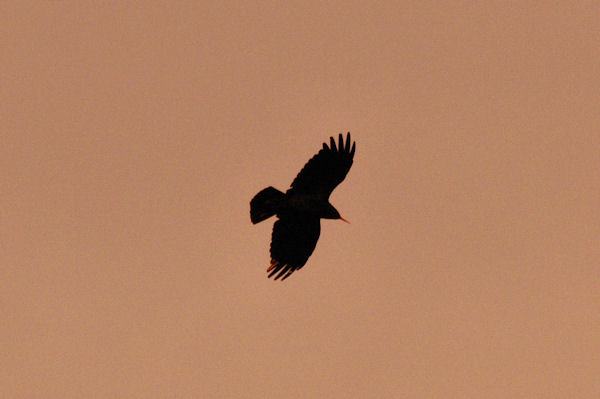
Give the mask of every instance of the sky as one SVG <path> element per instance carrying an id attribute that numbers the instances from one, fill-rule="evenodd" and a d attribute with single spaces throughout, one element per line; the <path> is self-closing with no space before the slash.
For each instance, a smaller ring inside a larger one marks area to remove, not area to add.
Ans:
<path id="1" fill-rule="evenodd" d="M 597 2 L 347 2 L 204 2 L 90 3 L 82 2 L 2 3 L 0 15 L 0 396 L 17 398 L 368 398 L 600 398 L 600 75 L 600 10 Z M 306 265 L 283 282 L 266 278 L 273 218 L 253 226 L 249 217 L 249 200 L 267 185 L 285 191 L 305 163 L 330 137 L 349 130 L 357 144 L 354 166 L 329 200 L 351 224 L 323 219 L 320 241 Z"/>

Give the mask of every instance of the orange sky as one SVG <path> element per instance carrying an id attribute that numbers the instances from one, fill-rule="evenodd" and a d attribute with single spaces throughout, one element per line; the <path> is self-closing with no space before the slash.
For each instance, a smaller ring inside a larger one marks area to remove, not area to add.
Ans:
<path id="1" fill-rule="evenodd" d="M 0 5 L 0 349 L 0 397 L 18 398 L 600 398 L 600 8 L 596 2 L 512 2 L 451 5 L 422 1 L 364 6 L 356 2 L 271 2 L 243 2 L 83 5 L 78 2 L 7 3 Z M 249 219 L 249 200 L 269 184 L 283 190 L 328 137 L 349 130 L 358 144 L 353 168 L 330 200 L 351 224 L 323 220 L 321 238 L 306 266 L 284 282 L 266 279 L 272 220 L 253 226 Z"/>

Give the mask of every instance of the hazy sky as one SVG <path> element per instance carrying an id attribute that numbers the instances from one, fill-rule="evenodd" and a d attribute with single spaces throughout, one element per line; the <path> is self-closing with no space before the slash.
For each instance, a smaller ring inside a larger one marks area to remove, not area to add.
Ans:
<path id="1" fill-rule="evenodd" d="M 600 398 L 600 6 L 595 2 L 418 2 L 214 2 L 86 5 L 79 2 L 2 3 L 0 14 L 0 397 L 16 398 Z M 253 227 L 249 218 L 249 200 L 269 184 L 284 191 L 305 163 L 330 136 L 348 130 L 357 144 L 354 166 L 330 200 L 351 225 L 326 219 L 317 248 L 305 267 L 283 282 L 266 279 L 272 219 Z"/>

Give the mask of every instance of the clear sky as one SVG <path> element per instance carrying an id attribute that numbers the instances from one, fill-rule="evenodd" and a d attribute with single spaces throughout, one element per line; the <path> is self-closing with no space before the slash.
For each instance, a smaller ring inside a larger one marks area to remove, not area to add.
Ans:
<path id="1" fill-rule="evenodd" d="M 452 5 L 419 0 L 412 2 L 188 2 L 86 5 L 78 2 L 3 3 L 0 14 L 0 397 L 14 398 L 600 398 L 600 7 L 597 2 L 456 2 Z M 354 166 L 330 200 L 351 224 L 326 219 L 315 251 L 304 268 L 283 282 L 266 279 L 272 219 L 253 227 L 249 218 L 249 200 L 269 184 L 284 191 L 307 160 L 333 135 L 348 130 L 357 144 Z"/>

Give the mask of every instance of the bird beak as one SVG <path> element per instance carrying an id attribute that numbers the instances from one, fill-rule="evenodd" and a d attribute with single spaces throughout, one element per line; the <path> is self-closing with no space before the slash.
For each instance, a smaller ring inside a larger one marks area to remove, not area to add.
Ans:
<path id="1" fill-rule="evenodd" d="M 340 215 L 339 219 L 349 224 L 350 224 L 350 222 L 342 217 Z"/>

